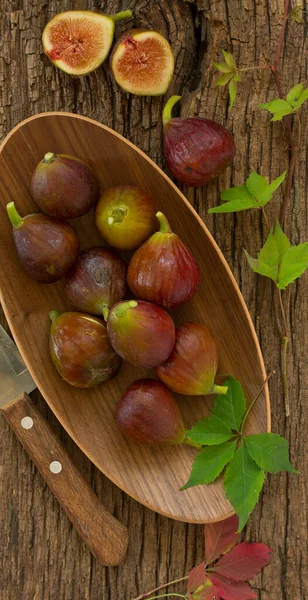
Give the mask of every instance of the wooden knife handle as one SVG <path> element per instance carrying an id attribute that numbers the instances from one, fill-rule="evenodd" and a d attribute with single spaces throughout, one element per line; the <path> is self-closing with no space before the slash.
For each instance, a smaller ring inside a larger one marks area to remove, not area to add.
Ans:
<path id="1" fill-rule="evenodd" d="M 88 546 L 91 552 L 106 566 L 118 565 L 123 559 L 126 553 L 128 542 L 127 528 L 108 512 L 76 467 L 52 429 L 34 405 L 28 395 L 24 394 L 20 399 L 4 408 L 3 413 L 7 421 L 33 461 L 42 476 L 66 513 L 71 522 Z"/>

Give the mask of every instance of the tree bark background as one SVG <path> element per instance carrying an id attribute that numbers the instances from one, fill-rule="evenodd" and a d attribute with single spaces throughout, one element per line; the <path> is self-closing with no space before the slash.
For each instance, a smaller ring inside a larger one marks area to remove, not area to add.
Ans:
<path id="1" fill-rule="evenodd" d="M 284 5 L 283 0 L 126 0 L 91 1 L 83 0 L 0 0 L 0 140 L 24 118 L 39 112 L 57 110 L 75 112 L 95 119 L 113 128 L 138 146 L 160 165 L 164 167 L 161 116 L 163 99 L 131 97 L 118 88 L 109 72 L 108 63 L 87 77 L 73 79 L 53 67 L 43 53 L 40 38 L 45 23 L 58 12 L 70 9 L 96 9 L 110 14 L 125 8 L 132 8 L 133 19 L 116 25 L 116 38 L 126 28 L 142 26 L 159 30 L 170 40 L 175 54 L 175 75 L 168 94 L 182 94 L 181 115 L 214 118 L 234 133 L 237 147 L 235 162 L 218 180 L 201 189 L 182 189 L 207 224 L 228 261 L 250 310 L 261 344 L 267 369 L 278 371 L 270 383 L 272 410 L 272 429 L 289 439 L 292 463 L 300 470 L 300 477 L 283 473 L 268 477 L 258 505 L 248 523 L 244 539 L 264 542 L 273 549 L 271 564 L 253 582 L 261 600 L 303 600 L 308 598 L 307 508 L 308 422 L 307 394 L 308 382 L 307 340 L 308 314 L 308 278 L 307 273 L 283 295 L 290 324 L 288 371 L 290 387 L 291 417 L 285 419 L 280 366 L 279 308 L 271 283 L 255 275 L 248 266 L 242 248 L 255 256 L 268 234 L 261 213 L 252 211 L 231 215 L 207 215 L 207 208 L 219 203 L 219 190 L 242 184 L 253 168 L 273 180 L 287 168 L 287 151 L 280 124 L 272 124 L 266 111 L 258 110 L 258 104 L 277 97 L 273 78 L 268 71 L 251 71 L 244 75 L 233 109 L 229 113 L 227 91 L 212 87 L 215 77 L 209 63 L 222 59 L 221 48 L 231 51 L 241 68 L 272 62 L 276 51 Z M 33 394 L 39 408 L 54 428 L 96 492 L 110 510 L 130 528 L 130 545 L 126 561 L 118 568 L 104 568 L 90 555 L 2 418 L 0 422 L 0 551 L 1 557 L 0 600 L 128 600 L 168 580 L 183 576 L 203 559 L 203 528 L 169 520 L 148 510 L 121 492 L 92 465 L 58 423 L 39 393 Z M 308 239 L 307 198 L 307 109 L 304 104 L 302 112 L 302 140 L 284 229 L 294 245 Z M 293 4 L 303 8 L 303 23 L 288 20 L 280 64 L 284 92 L 307 77 L 307 7 L 299 0 L 293 0 Z M 283 192 L 279 189 L 266 211 L 272 223 L 278 214 Z"/>

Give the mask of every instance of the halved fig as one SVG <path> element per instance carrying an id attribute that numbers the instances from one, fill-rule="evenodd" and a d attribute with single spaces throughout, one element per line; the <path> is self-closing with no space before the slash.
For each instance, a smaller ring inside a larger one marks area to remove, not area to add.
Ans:
<path id="1" fill-rule="evenodd" d="M 43 49 L 53 64 L 65 72 L 75 76 L 80 76 L 88 74 L 100 66 L 107 56 L 109 52 L 113 39 L 114 34 L 115 22 L 123 18 L 130 18 L 132 14 L 130 10 L 120 12 L 110 16 L 89 11 L 78 11 L 73 10 L 59 13 L 48 22 L 44 29 L 42 36 Z"/>
<path id="2" fill-rule="evenodd" d="M 153 30 L 136 29 L 124 33 L 119 39 L 114 48 L 110 58 L 112 72 L 117 83 L 126 91 L 136 95 L 148 95 L 153 96 L 165 94 L 172 79 L 174 71 L 174 59 L 171 47 L 167 40 L 159 33 Z"/>

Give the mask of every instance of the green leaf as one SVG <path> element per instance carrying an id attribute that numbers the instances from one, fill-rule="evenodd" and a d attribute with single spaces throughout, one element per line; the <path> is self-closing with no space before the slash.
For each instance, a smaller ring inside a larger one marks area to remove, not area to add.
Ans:
<path id="1" fill-rule="evenodd" d="M 258 207 L 258 204 L 253 196 L 249 192 L 245 186 L 238 186 L 223 191 L 220 195 L 221 199 L 225 200 L 227 203 L 223 205 L 209 209 L 208 213 L 224 213 L 241 211 L 246 209 Z"/>
<path id="2" fill-rule="evenodd" d="M 308 241 L 297 246 L 290 247 L 283 257 L 281 263 L 278 276 L 278 280 L 277 285 L 279 289 L 285 289 L 289 284 L 293 282 L 303 274 L 308 267 Z"/>
<path id="3" fill-rule="evenodd" d="M 293 8 L 290 13 L 291 15 L 291 19 L 298 23 L 299 24 L 304 23 L 304 20 L 302 14 L 303 14 L 303 10 L 301 6 L 297 6 Z"/>
<path id="4" fill-rule="evenodd" d="M 286 266 L 284 272 L 286 282 L 292 275 L 296 276 L 288 282 L 290 283 L 297 277 L 307 268 L 304 254 L 298 257 L 298 269 L 296 264 L 293 263 L 285 258 L 288 254 L 290 250 L 290 243 L 287 237 L 282 230 L 278 221 L 277 221 L 275 229 L 271 228 L 269 235 L 263 247 L 259 253 L 257 259 L 251 258 L 245 250 L 246 257 L 251 268 L 256 272 L 270 278 L 278 285 L 280 280 L 282 263 Z M 284 282 L 284 277 L 280 282 Z M 298 271 L 298 275 L 295 274 Z"/>
<path id="5" fill-rule="evenodd" d="M 229 426 L 221 419 L 215 415 L 211 414 L 209 418 L 204 418 L 200 419 L 197 423 L 192 429 L 187 432 L 187 436 L 196 443 L 204 445 L 216 445 L 224 443 L 230 439 L 234 436 Z"/>
<path id="6" fill-rule="evenodd" d="M 228 64 L 224 63 L 219 63 L 213 62 L 212 65 L 221 72 L 224 73 L 233 73 L 234 71 L 233 67 L 230 67 Z"/>
<path id="7" fill-rule="evenodd" d="M 301 83 L 293 87 L 289 92 L 286 97 L 286 101 L 292 106 L 294 107 L 294 101 L 299 98 L 303 88 L 303 84 Z"/>
<path id="8" fill-rule="evenodd" d="M 259 205 L 261 204 L 268 186 L 268 182 L 266 178 L 260 175 L 253 170 L 246 182 L 246 186 L 248 190 L 257 200 Z"/>
<path id="9" fill-rule="evenodd" d="M 203 449 L 198 453 L 194 461 L 191 474 L 188 481 L 181 489 L 182 490 L 195 486 L 203 484 L 208 484 L 214 481 L 219 476 L 223 469 L 231 459 L 235 451 L 236 447 L 237 441 L 229 441 L 217 446 L 210 446 Z"/>
<path id="10" fill-rule="evenodd" d="M 289 461 L 288 442 L 278 434 L 270 433 L 266 433 L 264 434 L 258 434 L 244 437 L 245 444 L 251 457 L 260 468 L 271 473 L 277 473 L 280 471 L 288 471 L 294 473 L 298 473 L 292 466 Z"/>
<path id="11" fill-rule="evenodd" d="M 227 84 L 233 76 L 233 73 L 223 73 L 215 82 L 215 86 L 223 86 Z"/>
<path id="12" fill-rule="evenodd" d="M 223 200 L 227 201 L 234 200 L 241 200 L 244 202 L 255 202 L 254 198 L 251 195 L 247 189 L 246 186 L 237 186 L 225 190 L 221 192 L 220 196 Z"/>
<path id="13" fill-rule="evenodd" d="M 284 171 L 281 175 L 270 184 L 268 186 L 265 194 L 263 198 L 263 206 L 270 200 L 273 194 L 278 188 L 284 180 L 286 176 L 287 172 L 288 171 Z"/>
<path id="14" fill-rule="evenodd" d="M 308 88 L 301 93 L 297 101 L 296 102 L 296 109 L 298 109 L 303 103 L 304 102 L 308 99 Z"/>
<path id="15" fill-rule="evenodd" d="M 233 57 L 232 54 L 224 50 L 222 50 L 222 52 L 224 56 L 226 64 L 233 68 L 233 70 L 237 70 L 237 66 Z"/>
<path id="16" fill-rule="evenodd" d="M 264 104 L 260 104 L 258 108 L 263 108 L 274 114 L 278 112 L 291 109 L 291 108 L 287 101 L 283 99 L 277 99 Z"/>
<path id="17" fill-rule="evenodd" d="M 220 419 L 232 430 L 238 431 L 240 429 L 246 408 L 246 398 L 242 387 L 239 381 L 233 377 L 231 375 L 224 384 L 228 386 L 228 392 L 224 395 L 220 395 L 215 398 L 214 406 L 211 413 Z"/>
<path id="18" fill-rule="evenodd" d="M 283 119 L 283 117 L 294 112 L 294 110 L 291 106 L 289 109 L 284 109 L 286 110 L 279 111 L 272 117 L 271 121 L 275 122 Z"/>
<path id="19" fill-rule="evenodd" d="M 235 453 L 231 461 L 226 470 L 224 478 L 224 487 L 227 499 L 228 499 L 239 517 L 239 532 L 243 529 L 254 507 L 258 500 L 259 494 L 263 486 L 265 474 L 263 470 L 259 468 L 250 456 L 245 446 L 241 446 Z"/>
<path id="20" fill-rule="evenodd" d="M 234 102 L 236 95 L 237 87 L 233 77 L 230 82 L 229 85 L 229 94 L 230 98 L 229 109 L 231 109 L 234 103 Z"/>

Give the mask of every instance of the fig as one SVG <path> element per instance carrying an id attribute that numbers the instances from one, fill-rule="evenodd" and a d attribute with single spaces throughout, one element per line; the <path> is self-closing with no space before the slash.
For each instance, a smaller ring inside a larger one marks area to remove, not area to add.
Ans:
<path id="1" fill-rule="evenodd" d="M 85 388 L 96 386 L 113 378 L 117 373 L 121 365 L 121 359 L 114 351 L 109 342 L 105 323 L 99 319 L 80 312 L 66 312 L 61 314 L 54 310 L 48 313 L 52 322 L 50 331 L 49 346 L 52 360 L 61 377 L 68 383 L 74 386 Z"/>
<path id="2" fill-rule="evenodd" d="M 53 217 L 66 220 L 84 215 L 91 209 L 98 200 L 100 195 L 100 187 L 98 179 L 91 168 L 81 160 L 75 157 L 63 154 L 55 154 L 49 151 L 37 166 L 33 174 L 31 182 L 31 190 L 33 198 L 42 211 Z"/>
<path id="3" fill-rule="evenodd" d="M 79 11 L 75 10 L 59 13 L 48 22 L 43 31 L 42 40 L 44 52 L 55 66 L 67 73 L 76 77 L 88 74 L 100 66 L 108 55 L 114 36 L 115 23 L 119 20 L 125 18 L 129 18 L 133 15 L 130 10 L 123 11 L 110 16 L 89 11 Z"/>
<path id="4" fill-rule="evenodd" d="M 119 86 L 126 91 L 136 95 L 145 96 L 157 96 L 165 94 L 173 77 L 174 69 L 174 56 L 169 42 L 159 33 L 152 30 L 136 29 L 134 30 L 126 31 L 118 40 L 112 52 L 110 60 L 111 68 L 114 77 Z"/>
<path id="5" fill-rule="evenodd" d="M 137 442 L 148 444 L 159 443 L 178 444 L 185 443 L 200 448 L 201 446 L 195 443 L 187 437 L 181 414 L 177 404 L 169 390 L 159 382 L 153 379 L 148 379 L 144 378 L 133 382 L 126 391 L 116 406 L 116 413 L 115 418 L 118 427 L 123 434 Z"/>
<path id="6" fill-rule="evenodd" d="M 123 299 L 126 293 L 126 264 L 115 252 L 109 249 L 101 247 L 93 247 L 83 251 L 80 255 L 67 275 L 65 285 L 65 289 L 66 295 L 69 301 L 74 308 L 81 311 L 98 315 L 102 315 L 107 319 L 109 308 L 117 302 Z"/>
<path id="7" fill-rule="evenodd" d="M 155 370 L 158 377 L 170 390 L 186 395 L 194 395 L 223 394 L 227 393 L 227 386 L 218 386 L 214 382 L 218 364 L 217 350 L 215 341 L 210 330 L 205 324 L 195 323 L 185 323 L 178 328 L 176 332 L 176 339 L 174 349 L 166 362 Z"/>
<path id="8" fill-rule="evenodd" d="M 107 243 L 116 248 L 122 250 L 132 250 L 137 248 L 142 242 L 148 238 L 155 229 L 156 220 L 155 215 L 156 211 L 155 204 L 151 196 L 141 189 L 135 186 L 129 185 L 123 185 L 110 188 L 103 193 L 96 207 L 95 216 L 97 228 Z"/>
<path id="9" fill-rule="evenodd" d="M 13 226 L 13 238 L 18 257 L 23 268 L 31 279 L 43 283 L 51 283 L 56 281 L 63 277 L 73 264 L 77 257 L 79 248 L 79 243 L 77 235 L 71 225 L 49 217 L 41 213 L 30 214 L 24 217 L 20 216 L 17 211 L 14 202 L 7 203 L 7 212 L 10 220 Z"/>
<path id="10" fill-rule="evenodd" d="M 129 264 L 127 278 L 129 286 L 134 295 L 142 299 L 157 303 L 167 308 L 178 306 L 191 299 L 198 287 L 200 276 L 199 269 L 190 251 L 177 235 L 172 232 L 169 222 L 163 213 L 157 211 L 156 216 L 160 224 L 160 230 L 152 235 L 134 254 Z"/>
<path id="11" fill-rule="evenodd" d="M 196 117 L 183 119 L 171 117 L 172 107 L 182 97 L 173 95 L 166 104 L 163 113 L 164 137 L 164 148 L 167 165 L 174 176 L 178 181 L 188 186 L 197 187 L 202 186 L 210 180 L 222 173 L 232 160 L 235 154 L 235 145 L 233 137 L 224 127 L 212 120 Z"/>
<path id="12" fill-rule="evenodd" d="M 111 344 L 116 352 L 129 363 L 139 367 L 153 368 L 164 363 L 170 354 L 173 348 L 175 340 L 175 327 L 173 321 L 166 311 L 154 304 L 137 300 L 131 300 L 118 303 L 110 310 L 107 322 L 107 331 Z"/>

